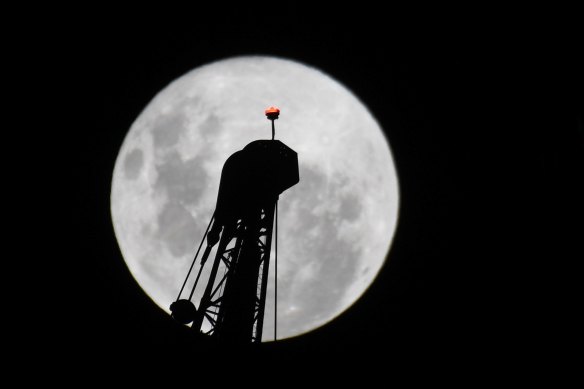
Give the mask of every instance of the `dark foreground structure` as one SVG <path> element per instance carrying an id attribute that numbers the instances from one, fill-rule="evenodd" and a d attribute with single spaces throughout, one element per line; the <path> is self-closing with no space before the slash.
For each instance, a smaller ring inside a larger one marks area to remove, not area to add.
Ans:
<path id="1" fill-rule="evenodd" d="M 255 140 L 229 157 L 223 166 L 216 208 L 177 298 L 170 308 L 175 319 L 183 324 L 192 324 L 191 329 L 229 343 L 243 344 L 261 342 L 268 280 L 268 275 L 274 223 L 276 226 L 275 250 L 277 267 L 277 202 L 280 194 L 299 182 L 299 174 L 297 153 L 283 143 L 275 139 L 274 120 L 278 118 L 279 112 L 278 108 L 270 107 L 265 114 L 272 123 L 272 140 Z M 212 250 L 218 244 L 202 297 L 197 306 L 192 302 L 193 294 L 199 283 L 203 269 Z M 205 239 L 207 243 L 199 262 L 200 266 L 188 299 L 180 299 Z"/>

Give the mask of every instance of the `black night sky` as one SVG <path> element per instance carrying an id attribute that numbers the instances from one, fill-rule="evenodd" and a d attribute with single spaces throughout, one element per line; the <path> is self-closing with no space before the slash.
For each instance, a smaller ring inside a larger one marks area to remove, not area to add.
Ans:
<path id="1" fill-rule="evenodd" d="M 113 356 L 100 367 L 105 370 L 119 358 L 174 364 L 176 358 L 201 370 L 213 364 L 208 358 L 225 358 L 235 365 L 252 366 L 251 360 L 285 371 L 288 367 L 318 369 L 321 363 L 340 363 L 355 369 L 373 364 L 384 369 L 401 360 L 418 367 L 421 360 L 440 366 L 447 359 L 457 366 L 477 367 L 494 360 L 504 365 L 516 359 L 536 358 L 558 341 L 550 323 L 571 322 L 570 297 L 576 293 L 575 262 L 582 260 L 582 222 L 584 131 L 582 113 L 582 63 L 571 40 L 542 31 L 514 33 L 469 25 L 451 29 L 391 28 L 376 22 L 361 28 L 297 21 L 294 16 L 269 18 L 261 24 L 232 15 L 212 23 L 194 23 L 189 28 L 162 31 L 146 26 L 130 29 L 103 26 L 82 35 L 82 49 L 76 57 L 75 76 L 85 90 L 83 111 L 91 125 L 82 132 L 79 164 L 74 167 L 77 194 L 73 203 L 77 238 L 81 244 L 80 265 L 66 273 L 83 296 L 71 303 L 77 314 L 59 323 L 59 339 L 67 338 L 73 354 L 92 359 L 99 355 Z M 275 55 L 318 67 L 348 87 L 366 104 L 386 132 L 393 151 L 401 192 L 400 218 L 388 262 L 373 285 L 357 303 L 335 321 L 305 336 L 250 350 L 218 349 L 198 342 L 147 298 L 126 268 L 115 239 L 109 213 L 110 182 L 116 156 L 129 127 L 147 103 L 172 80 L 198 66 L 219 59 L 248 54 Z"/>

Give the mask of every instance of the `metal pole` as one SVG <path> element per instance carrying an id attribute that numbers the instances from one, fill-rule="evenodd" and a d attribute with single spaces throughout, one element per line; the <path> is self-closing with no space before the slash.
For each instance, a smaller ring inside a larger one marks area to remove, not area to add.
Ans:
<path id="1" fill-rule="evenodd" d="M 278 273 L 277 269 L 278 259 L 277 252 L 278 254 L 278 201 L 276 201 L 276 211 L 275 224 L 276 222 L 275 231 L 275 297 L 274 328 L 274 341 L 277 342 L 277 285 Z"/>
<path id="2" fill-rule="evenodd" d="M 203 269 L 205 263 L 209 255 L 212 248 L 211 246 L 207 246 L 204 253 L 202 258 L 201 259 L 200 269 L 199 270 L 189 296 L 189 300 L 191 300 L 197 285 Z"/>
<path id="3" fill-rule="evenodd" d="M 206 237 L 212 222 L 214 218 L 214 214 L 213 214 L 203 237 L 195 255 L 188 272 L 183 284 L 179 292 L 177 299 L 177 301 L 179 300 L 182 293 L 190 275 L 197 258 L 200 250 Z M 191 297 L 189 297 L 189 301 L 190 299 Z M 191 295 L 192 296 L 192 292 Z"/>

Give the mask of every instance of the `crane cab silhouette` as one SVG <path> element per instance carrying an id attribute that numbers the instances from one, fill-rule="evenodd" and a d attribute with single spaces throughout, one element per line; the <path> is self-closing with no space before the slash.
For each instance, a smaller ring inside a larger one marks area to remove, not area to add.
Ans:
<path id="1" fill-rule="evenodd" d="M 172 317 L 181 324 L 190 325 L 192 330 L 229 343 L 261 343 L 263 326 L 273 232 L 275 224 L 275 266 L 277 266 L 277 204 L 280 194 L 299 182 L 299 174 L 297 153 L 279 140 L 275 140 L 274 120 L 279 119 L 279 108 L 271 107 L 264 112 L 272 124 L 272 140 L 255 140 L 230 156 L 223 166 L 215 211 L 208 225 L 176 301 L 171 304 Z M 180 299 L 205 240 L 206 247 L 198 262 L 200 267 L 188 298 Z M 201 274 L 215 245 L 217 247 L 207 280 L 201 280 Z M 202 296 L 196 305 L 192 300 L 196 287 L 204 288 Z"/>

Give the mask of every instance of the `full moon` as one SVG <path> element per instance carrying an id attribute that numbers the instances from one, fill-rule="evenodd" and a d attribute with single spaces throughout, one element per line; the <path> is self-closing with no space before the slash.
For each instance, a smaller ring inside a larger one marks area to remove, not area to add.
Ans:
<path id="1" fill-rule="evenodd" d="M 277 334 L 279 339 L 298 336 L 330 322 L 357 301 L 374 280 L 385 262 L 394 235 L 398 214 L 398 184 L 390 147 L 379 125 L 364 104 L 343 85 L 318 69 L 287 59 L 259 56 L 245 56 L 221 60 L 199 67 L 176 79 L 156 95 L 136 119 L 129 130 L 118 154 L 113 173 L 111 196 L 111 215 L 117 241 L 130 272 L 153 302 L 170 314 L 169 306 L 176 298 L 215 208 L 221 172 L 225 159 L 256 139 L 271 139 L 271 125 L 264 115 L 266 107 L 277 106 L 282 111 L 276 123 L 276 138 L 298 153 L 300 182 L 279 196 Z M 273 341 L 274 329 L 274 265 L 271 265 L 262 341 Z"/>

